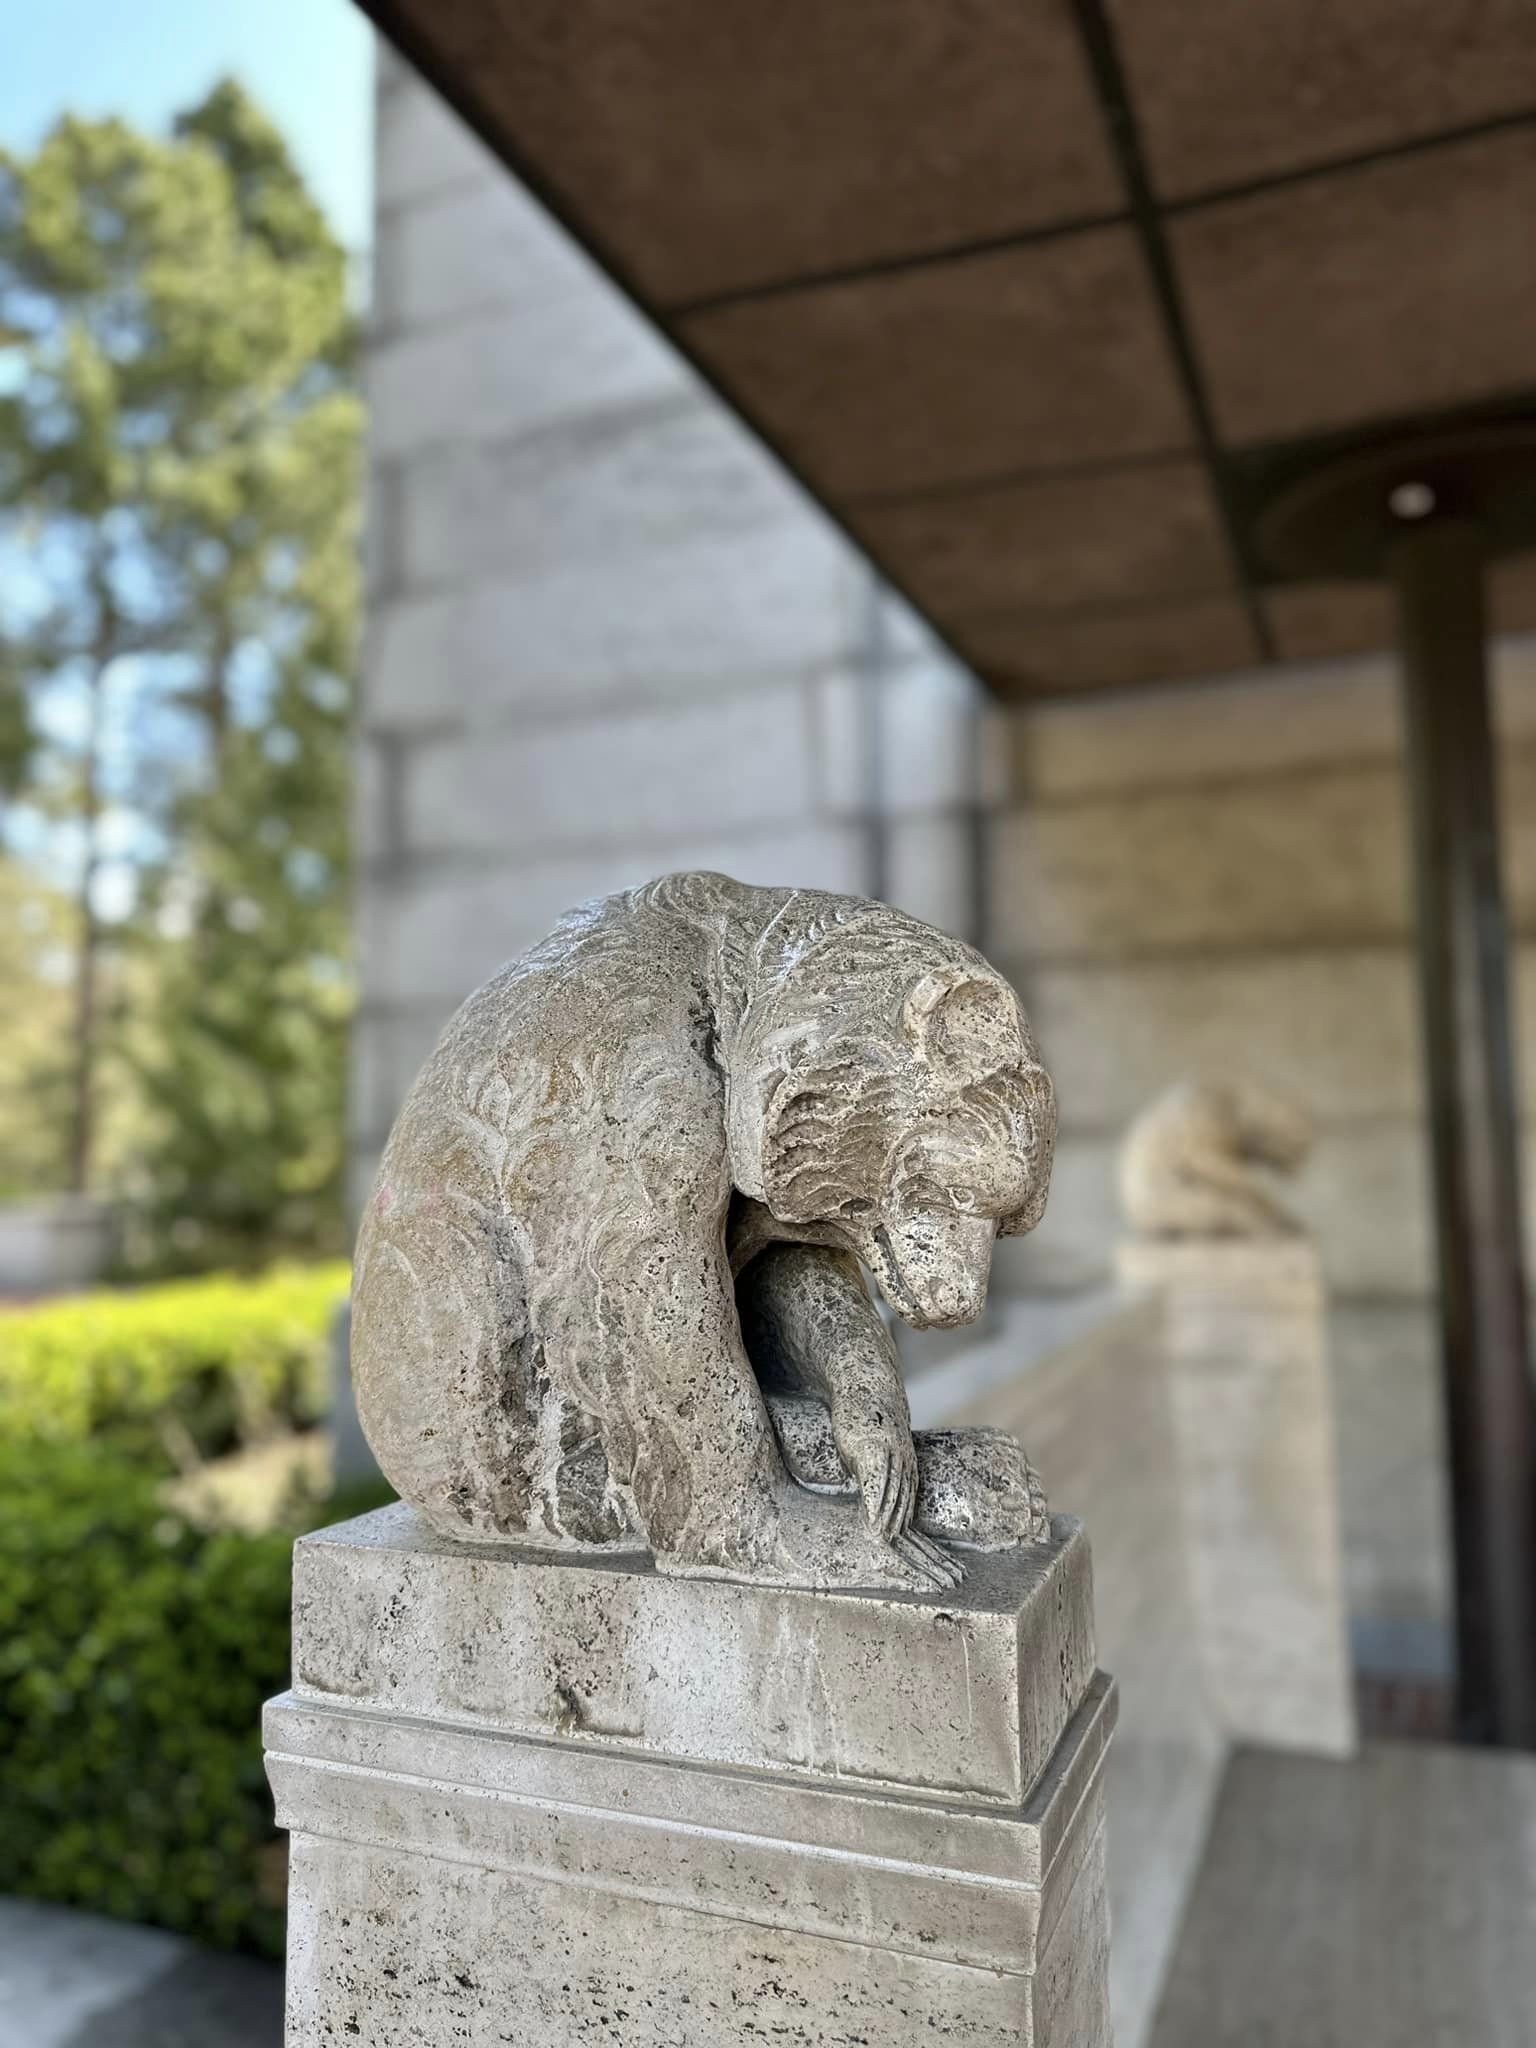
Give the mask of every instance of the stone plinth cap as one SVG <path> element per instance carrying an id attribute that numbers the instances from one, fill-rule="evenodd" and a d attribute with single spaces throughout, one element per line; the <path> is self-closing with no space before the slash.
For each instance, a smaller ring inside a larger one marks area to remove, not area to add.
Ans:
<path id="1" fill-rule="evenodd" d="M 621 1752 L 306 1703 L 291 1693 L 268 1703 L 263 1722 L 278 1824 L 313 1842 L 365 1844 L 367 1854 L 467 1864 L 488 1884 L 501 1875 L 573 1885 L 607 1900 L 710 1915 L 784 1935 L 797 1932 L 879 1949 L 898 1970 L 901 1955 L 1004 1974 L 1032 1975 L 1076 1893 L 1099 1834 L 1103 1772 L 1117 1705 L 1112 1681 L 1098 1672 L 1028 1802 L 1006 1809 L 645 1758 Z"/>
<path id="2" fill-rule="evenodd" d="M 293 1698 L 661 1758 L 888 1787 L 925 1797 L 1018 1806 L 1028 1799 L 1095 1673 L 1090 1555 L 1080 1524 L 1056 1516 L 1050 1542 L 996 1555 L 968 1554 L 966 1583 L 946 1595 L 800 1591 L 658 1574 L 644 1555 L 615 1560 L 456 1544 L 436 1535 L 401 1504 L 302 1538 L 295 1550 Z"/>
<path id="3" fill-rule="evenodd" d="M 1139 1289 L 1174 1289 L 1212 1295 L 1274 1295 L 1320 1297 L 1322 1284 L 1317 1245 L 1307 1236 L 1128 1238 L 1117 1247 L 1116 1272 L 1122 1286 Z"/>

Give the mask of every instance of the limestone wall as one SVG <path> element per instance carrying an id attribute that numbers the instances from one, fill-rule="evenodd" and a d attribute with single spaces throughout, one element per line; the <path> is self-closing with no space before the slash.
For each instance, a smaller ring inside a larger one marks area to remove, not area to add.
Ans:
<path id="1" fill-rule="evenodd" d="M 575 902 L 683 865 L 885 895 L 954 928 L 973 929 L 977 686 L 938 651 L 803 493 L 417 79 L 386 57 L 379 79 L 375 293 L 370 351 L 369 621 L 359 729 L 360 979 L 353 1110 L 355 1182 L 365 1182 L 405 1087 L 456 1001 Z"/>
<path id="2" fill-rule="evenodd" d="M 1118 1137 L 1139 1106 L 1183 1072 L 1244 1071 L 1305 1101 L 1317 1122 L 1318 1145 L 1292 1200 L 1315 1233 L 1333 1306 L 1330 1327 L 1346 1587 L 1355 1655 L 1362 1668 L 1441 1675 L 1448 1668 L 1450 1592 L 1427 1157 L 1414 960 L 1410 948 L 1410 858 L 1393 665 L 1376 658 L 1126 698 L 1059 703 L 1013 718 L 1009 738 L 1010 801 L 988 823 L 992 950 L 1024 992 L 1058 1085 L 1063 1124 L 1048 1216 L 1035 1236 L 1001 1250 L 1003 1285 L 1031 1292 L 1095 1284 L 1116 1234 L 1112 1168 Z M 1518 1033 L 1526 1104 L 1536 1093 L 1536 646 L 1510 642 L 1498 651 L 1505 856 L 1518 949 Z M 1536 1159 L 1526 1147 L 1527 1216 L 1536 1215 Z"/>
<path id="3" fill-rule="evenodd" d="M 1361 1302 L 1423 1302 L 1434 1288 L 1406 818 L 1393 667 L 1385 658 L 1279 671 L 1209 685 L 1045 706 L 1011 721 L 1011 801 L 990 822 L 992 950 L 1024 992 L 1058 1083 L 1064 1116 L 1059 1163 L 1046 1225 L 1014 1254 L 1015 1275 L 1035 1286 L 1075 1286 L 1098 1278 L 1114 1231 L 1111 1160 L 1125 1122 L 1154 1094 L 1185 1072 L 1244 1071 L 1305 1101 L 1318 1123 L 1317 1147 L 1296 1203 L 1317 1234 L 1335 1295 Z M 1524 641 L 1499 649 L 1505 861 L 1519 948 L 1519 1012 L 1527 1103 L 1536 1100 L 1536 643 Z"/>

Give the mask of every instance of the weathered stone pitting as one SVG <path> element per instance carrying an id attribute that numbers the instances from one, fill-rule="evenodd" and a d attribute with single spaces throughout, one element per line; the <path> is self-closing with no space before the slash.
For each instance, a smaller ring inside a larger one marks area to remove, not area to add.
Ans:
<path id="1" fill-rule="evenodd" d="M 892 1310 L 917 1326 L 961 1324 L 982 1308 L 996 1237 L 1032 1228 L 1046 1200 L 1055 1102 L 1015 995 L 973 950 L 880 904 L 682 874 L 586 907 L 463 1006 L 411 1093 L 387 1149 L 359 1241 L 352 1338 L 361 1417 L 401 1503 L 300 1540 L 295 1557 L 294 1689 L 267 1713 L 268 1768 L 291 1849 L 288 2048 L 464 2042 L 471 2048 L 733 2048 L 747 2038 L 890 2048 L 1108 2048 L 1102 1777 L 1116 1700 L 1095 1659 L 1089 1547 L 1076 1521 L 1052 1517 L 1020 1447 L 996 1429 L 913 1431 L 896 1349 L 862 1278 L 867 1266 Z"/>
<path id="2" fill-rule="evenodd" d="M 1025 1799 L 1091 1680 L 1095 1662 L 1089 1547 L 1076 1521 L 1056 1516 L 1046 1541 L 975 1559 L 962 1587 L 875 1595 L 680 1580 L 656 1571 L 644 1554 L 624 1560 L 465 1544 L 436 1535 L 404 1504 L 304 1537 L 295 1549 L 295 1696 L 527 1737 L 590 1741 L 683 1762 L 793 1772 L 1007 1805 Z M 410 1627 L 384 1630 L 377 1621 L 402 1596 L 410 1603 Z"/>
<path id="3" fill-rule="evenodd" d="M 996 1237 L 1031 1229 L 1044 1208 L 1055 1130 L 1054 1097 L 1013 990 L 974 950 L 886 906 L 812 891 L 746 888 L 718 875 L 683 874 L 583 907 L 463 1005 L 406 1100 L 384 1156 L 358 1241 L 351 1341 L 360 1415 L 385 1473 L 440 1533 L 478 1542 L 652 1549 L 662 1570 L 804 1585 L 945 1587 L 964 1575 L 950 1545 L 997 1549 L 1040 1539 L 1046 1523 L 1038 1482 L 1015 1447 L 992 1438 L 913 1440 L 897 1356 L 858 1271 L 862 1260 L 896 1314 L 918 1327 L 964 1323 L 981 1311 Z M 827 1426 L 815 1431 L 792 1401 L 819 1403 Z"/>
<path id="4" fill-rule="evenodd" d="M 462 2040 L 479 2048 L 567 2048 L 598 2039 L 630 2048 L 722 2048 L 759 2037 L 837 2048 L 859 2037 L 902 2048 L 944 2040 L 985 2048 L 1108 2048 L 1102 1777 L 1116 1709 L 1112 1684 L 1095 1669 L 1088 1546 L 1078 1525 L 1058 1517 L 1049 1541 L 978 1559 L 964 1586 L 945 1593 L 829 1592 L 683 1578 L 658 1573 L 649 1559 L 582 1559 L 451 1542 L 402 1505 L 302 1540 L 302 1669 L 350 1659 L 348 1636 L 410 1589 L 415 1626 L 371 1633 L 382 1643 L 372 1697 L 343 1700 L 309 1680 L 269 1707 L 264 1731 L 279 1821 L 292 1832 L 288 2048 L 359 2038 L 378 2048 Z"/>

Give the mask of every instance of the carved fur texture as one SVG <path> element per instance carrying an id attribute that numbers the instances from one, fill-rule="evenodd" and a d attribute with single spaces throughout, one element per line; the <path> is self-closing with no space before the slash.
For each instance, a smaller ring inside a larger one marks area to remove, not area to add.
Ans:
<path id="1" fill-rule="evenodd" d="M 384 1472 L 441 1533 L 478 1542 L 651 1548 L 662 1568 L 819 1585 L 951 1584 L 961 1569 L 931 1532 L 994 1545 L 1039 1534 L 1043 1509 L 1026 1466 L 936 1447 L 932 1472 L 919 1472 L 894 1351 L 858 1270 L 862 1260 L 897 1314 L 916 1326 L 960 1324 L 981 1311 L 995 1236 L 1032 1227 L 1045 1204 L 1055 1126 L 1053 1094 L 1013 990 L 973 949 L 886 906 L 815 891 L 747 887 L 715 874 L 679 874 L 572 911 L 543 944 L 493 977 L 453 1017 L 400 1111 L 361 1225 L 354 1278 L 353 1366 L 361 1419 Z M 768 1394 L 819 1403 L 844 1466 L 846 1493 L 797 1484 L 786 1469 L 765 1402 Z M 737 1286 L 749 1297 L 754 1352 L 744 1340 Z M 964 1497 L 979 1472 L 986 1499 Z"/>

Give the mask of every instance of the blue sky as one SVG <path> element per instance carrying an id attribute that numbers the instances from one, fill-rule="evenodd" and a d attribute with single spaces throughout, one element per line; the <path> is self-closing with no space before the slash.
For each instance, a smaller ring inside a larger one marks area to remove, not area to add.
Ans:
<path id="1" fill-rule="evenodd" d="M 363 253 L 371 237 L 372 30 L 351 0 L 29 0 L 16 0 L 0 60 L 0 147 L 29 152 L 63 112 L 90 117 L 116 114 L 145 129 L 164 131 L 175 112 L 196 101 L 225 72 L 239 77 L 285 134 L 301 168 L 348 250 Z M 143 830 L 132 811 L 113 808 L 107 816 L 97 909 L 110 918 L 123 915 L 133 902 L 133 854 L 143 851 Z M 77 838 L 21 805 L 5 810 L 5 842 L 66 884 L 79 857 Z M 139 715 L 136 691 L 115 687 L 106 762 L 109 786 L 125 723 Z M 51 695 L 45 707 L 48 729 L 67 745 L 81 708 L 65 688 Z"/>
<path id="2" fill-rule="evenodd" d="M 370 240 L 372 30 L 351 0 L 35 0 L 25 7 L 17 0 L 0 59 L 0 143 L 13 150 L 29 150 L 62 111 L 92 116 L 116 113 L 146 128 L 162 128 L 176 111 L 195 100 L 225 71 L 239 76 L 286 134 L 303 171 L 349 249 L 360 252 Z"/>

